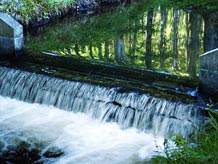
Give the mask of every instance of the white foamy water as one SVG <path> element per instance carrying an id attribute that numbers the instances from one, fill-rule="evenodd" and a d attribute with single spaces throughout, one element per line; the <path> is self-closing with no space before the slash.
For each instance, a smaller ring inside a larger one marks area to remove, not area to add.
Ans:
<path id="1" fill-rule="evenodd" d="M 2 151 L 7 150 L 8 147 L 16 145 L 23 141 L 27 142 L 32 147 L 37 147 L 41 152 L 42 159 L 39 159 L 45 162 L 43 163 L 70 164 L 132 164 L 134 160 L 148 159 L 162 150 L 161 145 L 163 145 L 163 138 L 154 137 L 153 134 L 147 134 L 139 131 L 133 128 L 123 130 L 115 123 L 103 123 L 98 120 L 94 120 L 84 113 L 75 113 L 62 110 L 50 106 L 26 103 L 16 100 L 0 96 L 0 150 Z M 46 158 L 44 155 L 45 152 L 54 147 L 64 153 L 61 156 L 56 158 Z"/>

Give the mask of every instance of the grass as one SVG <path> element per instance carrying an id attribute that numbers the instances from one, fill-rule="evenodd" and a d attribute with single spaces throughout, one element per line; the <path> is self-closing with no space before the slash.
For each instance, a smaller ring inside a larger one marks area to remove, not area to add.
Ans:
<path id="1" fill-rule="evenodd" d="M 157 156 L 152 158 L 151 163 L 154 164 L 207 164 L 217 164 L 218 162 L 218 156 L 217 152 L 218 144 L 218 113 L 213 110 L 209 109 L 207 109 L 209 117 L 205 118 L 208 119 L 210 123 L 205 127 L 204 131 L 200 132 L 199 133 L 196 138 L 192 139 L 192 142 L 196 144 L 191 144 L 186 141 L 180 136 L 176 136 L 174 140 L 175 143 L 177 147 L 173 149 L 168 148 L 168 140 L 165 144 L 165 149 L 166 157 Z"/>
<path id="2" fill-rule="evenodd" d="M 39 20 L 43 18 L 47 18 L 51 15 L 61 15 L 63 11 L 64 12 L 67 11 L 71 6 L 72 8 L 72 4 L 74 4 L 75 0 L 6 0 L 8 1 L 2 4 L 2 8 L 0 10 L 1 12 L 5 12 L 9 14 L 14 17 L 18 18 L 20 22 L 24 24 L 28 24 L 31 19 L 35 18 Z"/>

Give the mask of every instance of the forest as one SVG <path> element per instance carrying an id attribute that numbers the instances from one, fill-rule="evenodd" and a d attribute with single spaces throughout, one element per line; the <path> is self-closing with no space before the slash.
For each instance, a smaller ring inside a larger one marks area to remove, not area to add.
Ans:
<path id="1" fill-rule="evenodd" d="M 89 18 L 85 16 L 77 19 L 76 23 L 71 23 L 71 19 L 63 20 L 50 28 L 44 30 L 42 35 L 32 37 L 28 40 L 26 45 L 29 50 L 33 50 L 37 52 L 50 52 L 60 54 L 64 56 L 76 56 L 80 58 L 107 63 L 114 63 L 119 65 L 123 65 L 172 72 L 177 74 L 188 75 L 194 77 L 198 76 L 199 56 L 205 52 L 216 48 L 218 44 L 217 37 L 218 34 L 216 21 L 218 20 L 217 11 L 212 2 L 205 7 L 204 2 L 198 2 L 194 5 L 190 2 L 177 3 L 168 1 L 166 5 L 163 1 L 158 1 L 158 6 L 148 1 L 144 1 L 137 4 L 128 6 L 123 9 L 118 9 L 105 13 L 101 16 L 97 15 Z M 41 42 L 41 44 L 36 43 Z"/>
<path id="2" fill-rule="evenodd" d="M 47 54 L 67 57 L 65 58 L 75 57 L 81 60 L 87 60 L 94 63 L 115 65 L 133 68 L 154 70 L 198 78 L 199 72 L 199 57 L 205 52 L 209 51 L 218 47 L 218 4 L 217 0 L 155 0 L 89 0 L 85 1 L 81 0 L 76 1 L 72 0 L 2 0 L 0 3 L 0 12 L 6 12 L 23 24 L 25 31 L 25 53 L 30 54 Z M 218 124 L 217 120 L 218 116 L 212 105 L 206 108 L 207 117 L 205 118 L 211 123 L 204 127 L 200 127 L 202 131 L 196 137 L 190 136 L 189 142 L 180 136 L 175 134 L 174 141 L 177 147 L 173 150 L 168 147 L 170 144 L 166 139 L 164 144 L 166 157 L 156 156 L 149 161 L 135 162 L 136 164 L 155 163 L 212 163 L 216 164 L 218 160 L 217 154 L 218 140 Z M 77 11 L 76 5 L 85 10 Z M 196 143 L 190 146 L 190 142 Z"/>

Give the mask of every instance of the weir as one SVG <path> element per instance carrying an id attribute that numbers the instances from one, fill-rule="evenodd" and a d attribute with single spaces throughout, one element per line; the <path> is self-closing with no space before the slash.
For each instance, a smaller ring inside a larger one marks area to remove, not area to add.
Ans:
<path id="1" fill-rule="evenodd" d="M 0 95 L 20 100 L 31 103 L 36 103 L 50 105 L 54 106 L 58 108 L 76 113 L 80 112 L 85 113 L 96 119 L 101 120 L 101 122 L 117 122 L 121 128 L 125 129 L 133 127 L 145 132 L 153 133 L 154 135 L 168 137 L 170 133 L 180 134 L 186 138 L 197 129 L 198 125 L 203 119 L 203 112 L 202 108 L 195 104 L 186 104 L 179 102 L 172 102 L 164 99 L 156 98 L 143 94 L 132 92 L 124 92 L 118 87 L 111 88 L 107 87 L 74 81 L 70 81 L 19 70 L 4 67 L 0 67 Z"/>

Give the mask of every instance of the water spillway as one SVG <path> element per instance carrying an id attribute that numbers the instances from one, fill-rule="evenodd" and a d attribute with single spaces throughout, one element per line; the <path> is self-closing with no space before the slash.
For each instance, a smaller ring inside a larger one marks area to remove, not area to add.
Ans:
<path id="1" fill-rule="evenodd" d="M 0 71 L 1 80 L 0 85 L 0 95 L 13 98 L 27 102 L 51 105 L 64 110 L 76 112 L 82 112 L 91 115 L 91 117 L 99 119 L 103 121 L 108 121 L 117 122 L 122 128 L 135 127 L 143 131 L 155 130 L 160 135 L 166 135 L 170 132 L 181 134 L 184 136 L 191 133 L 196 127 L 202 115 L 202 110 L 195 105 L 191 104 L 187 105 L 179 102 L 171 102 L 166 100 L 150 97 L 145 94 L 119 92 L 119 88 L 110 88 L 72 81 L 65 80 L 46 76 L 18 70 L 5 68 L 1 68 Z"/>
<path id="2" fill-rule="evenodd" d="M 22 134 L 31 138 L 32 131 L 35 131 L 33 136 L 37 134 L 45 142 L 50 142 L 55 143 L 68 152 L 69 158 L 67 157 L 60 159 L 67 163 L 77 162 L 83 164 L 82 158 L 88 154 L 91 154 L 93 162 L 89 161 L 91 163 L 96 163 L 94 156 L 98 156 L 99 151 L 103 153 L 102 161 L 108 158 L 113 158 L 114 163 L 122 163 L 120 158 L 116 159 L 116 149 L 123 152 L 126 144 L 132 151 L 124 153 L 122 158 L 123 162 L 130 157 L 129 153 L 139 150 L 139 155 L 142 150 L 149 150 L 149 147 L 142 146 L 151 142 L 151 136 L 155 136 L 163 138 L 168 137 L 169 133 L 181 134 L 186 138 L 194 131 L 202 120 L 202 109 L 194 104 L 186 104 L 179 102 L 173 102 L 148 96 L 149 95 L 132 92 L 123 92 L 118 88 L 110 88 L 92 84 L 66 80 L 56 78 L 28 72 L 20 70 L 0 67 L 0 118 L 1 126 L 0 130 L 3 134 L 0 138 L 4 144 L 4 150 L 7 146 L 4 138 L 9 138 L 10 130 L 14 133 Z M 108 146 L 112 146 L 112 156 L 107 155 Z M 98 144 L 102 144 L 109 141 L 111 143 L 100 149 Z M 19 101 L 6 99 L 5 97 L 19 100 L 29 103 L 24 105 Z M 49 134 L 48 141 L 45 138 L 43 128 Z M 117 140 L 121 141 L 114 148 L 112 143 L 118 142 Z M 72 151 L 67 145 L 66 140 L 70 146 L 76 149 Z M 69 152 L 77 154 L 71 158 Z M 12 126 L 13 122 L 20 127 Z M 44 154 L 48 148 L 43 149 Z M 118 138 L 113 138 L 115 133 Z M 38 110 L 30 110 L 31 107 Z M 57 112 L 57 108 L 63 110 Z M 48 108 L 54 109 L 51 112 Z M 76 142 L 71 141 L 71 137 Z M 54 121 L 58 121 L 55 123 L 50 123 Z M 37 105 L 38 104 L 43 104 L 43 106 Z M 63 136 L 59 134 L 63 132 Z M 97 142 L 98 138 L 101 142 Z"/>

